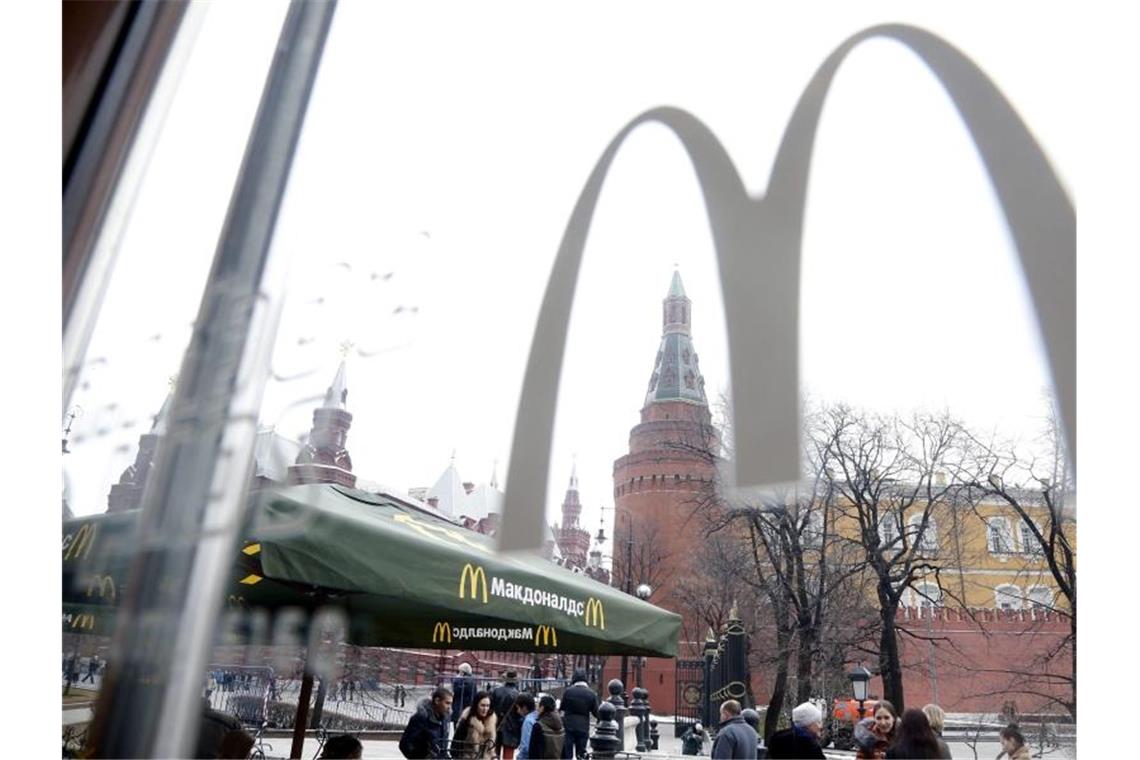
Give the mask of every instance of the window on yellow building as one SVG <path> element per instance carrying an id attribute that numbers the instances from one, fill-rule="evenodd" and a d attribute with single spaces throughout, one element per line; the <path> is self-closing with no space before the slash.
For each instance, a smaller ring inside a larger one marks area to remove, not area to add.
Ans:
<path id="1" fill-rule="evenodd" d="M 932 608 L 941 607 L 943 603 L 943 593 L 937 583 L 924 582 L 916 585 L 912 590 L 912 597 L 914 606 L 926 608 Z"/>
<path id="2" fill-rule="evenodd" d="M 1031 526 L 1024 520 L 1020 526 L 1020 535 L 1022 552 L 1028 555 L 1039 556 L 1042 554 L 1042 547 Z"/>
<path id="3" fill-rule="evenodd" d="M 1053 607 L 1053 592 L 1049 587 L 1037 585 L 1029 588 L 1027 596 L 1029 605 L 1031 609 L 1044 610 L 1051 610 Z"/>
<path id="4" fill-rule="evenodd" d="M 1008 520 L 1003 517 L 992 517 L 986 520 L 987 528 L 987 543 L 990 553 L 997 554 L 1008 554 L 1014 551 L 1013 539 Z"/>
<path id="5" fill-rule="evenodd" d="M 934 554 L 938 548 L 937 522 L 932 518 L 928 519 L 925 528 L 921 528 L 922 524 L 922 514 L 917 514 L 908 519 L 909 539 L 918 545 L 919 551 L 925 554 Z"/>
<path id="6" fill-rule="evenodd" d="M 882 515 L 879 521 L 879 533 L 881 545 L 892 550 L 897 550 L 899 546 L 893 545 L 900 535 L 900 525 L 897 513 L 889 511 Z"/>
<path id="7" fill-rule="evenodd" d="M 1005 584 L 995 588 L 995 605 L 998 609 L 1013 610 L 1020 610 L 1022 606 L 1023 596 L 1021 590 L 1018 586 L 1010 584 Z"/>

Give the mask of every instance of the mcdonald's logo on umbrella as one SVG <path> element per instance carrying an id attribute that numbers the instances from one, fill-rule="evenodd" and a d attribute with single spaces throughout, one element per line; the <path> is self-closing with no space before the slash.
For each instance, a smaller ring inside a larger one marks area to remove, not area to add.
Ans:
<path id="1" fill-rule="evenodd" d="M 462 599 L 466 598 L 466 593 L 469 588 L 471 599 L 479 598 L 477 593 L 481 583 L 482 599 L 484 604 L 488 603 L 488 593 L 486 576 L 484 568 L 467 563 L 464 566 L 460 576 L 459 587 L 459 598 Z"/>
<path id="2" fill-rule="evenodd" d="M 116 587 L 113 578 L 109 575 L 103 575 L 97 574 L 92 576 L 91 580 L 88 585 L 86 593 L 87 597 L 95 596 L 97 592 L 99 598 L 108 598 L 113 602 L 116 598 Z"/>
<path id="3" fill-rule="evenodd" d="M 97 533 L 98 526 L 94 523 L 84 523 L 73 536 L 69 534 L 64 540 L 64 560 L 77 559 L 84 559 L 88 556 Z"/>
<path id="4" fill-rule="evenodd" d="M 452 633 L 450 624 L 447 622 L 437 622 L 433 628 L 432 639 L 432 643 L 452 643 Z"/>
<path id="5" fill-rule="evenodd" d="M 553 627 L 545 625 L 539 625 L 535 631 L 534 642 L 535 646 L 539 646 L 541 641 L 541 646 L 550 646 L 557 647 L 557 635 L 556 631 Z"/>
<path id="6" fill-rule="evenodd" d="M 71 627 L 74 629 L 85 629 L 90 630 L 94 629 L 95 623 L 95 615 L 88 613 L 82 613 L 75 616 L 71 622 Z"/>
<path id="7" fill-rule="evenodd" d="M 586 626 L 592 626 L 604 630 L 605 628 L 605 621 L 604 608 L 600 599 L 590 597 L 586 603 L 584 621 Z"/>

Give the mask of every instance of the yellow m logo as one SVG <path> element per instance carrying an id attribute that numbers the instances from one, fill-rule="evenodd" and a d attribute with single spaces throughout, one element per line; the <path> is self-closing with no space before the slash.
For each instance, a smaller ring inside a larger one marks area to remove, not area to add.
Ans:
<path id="1" fill-rule="evenodd" d="M 550 646 L 557 647 L 557 635 L 556 631 L 553 627 L 545 625 L 539 625 L 535 632 L 534 641 L 535 646 Z"/>
<path id="2" fill-rule="evenodd" d="M 68 535 L 64 540 L 63 560 L 78 559 L 84 559 L 88 556 L 97 533 L 97 525 L 93 523 L 86 523 L 80 527 L 74 536 Z"/>
<path id="3" fill-rule="evenodd" d="M 471 599 L 477 599 L 481 583 L 482 599 L 484 604 L 488 603 L 488 593 L 486 576 L 484 568 L 467 563 L 462 570 L 459 583 L 459 598 L 464 599 L 469 588 Z"/>
<path id="4" fill-rule="evenodd" d="M 605 622 L 604 609 L 602 601 L 591 596 L 586 603 L 584 621 L 586 626 L 593 626 L 603 630 L 605 629 Z"/>
<path id="5" fill-rule="evenodd" d="M 437 622 L 433 628 L 432 639 L 433 644 L 438 642 L 448 643 L 452 643 L 452 636 L 451 627 L 448 622 Z"/>
<path id="6" fill-rule="evenodd" d="M 83 613 L 75 616 L 72 621 L 72 629 L 82 629 L 93 630 L 95 623 L 95 615 L 87 613 Z"/>
<path id="7" fill-rule="evenodd" d="M 112 601 L 116 601 L 116 586 L 113 578 L 109 575 L 103 575 L 95 574 L 91 579 L 88 585 L 86 593 L 87 597 L 95 596 L 97 591 L 99 598 L 108 598 Z"/>

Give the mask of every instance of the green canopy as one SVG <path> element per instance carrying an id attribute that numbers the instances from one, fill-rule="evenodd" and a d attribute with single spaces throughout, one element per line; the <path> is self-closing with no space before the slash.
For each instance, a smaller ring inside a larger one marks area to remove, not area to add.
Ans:
<path id="1" fill-rule="evenodd" d="M 315 608 L 332 605 L 346 612 L 349 642 L 369 646 L 675 656 L 680 617 L 534 555 L 499 555 L 492 540 L 398 499 L 333 485 L 305 485 L 265 490 L 255 493 L 249 539 L 240 545 L 226 602 L 229 606 L 274 611 L 287 607 Z M 137 539 L 138 511 L 73 520 L 64 522 L 64 630 L 71 632 L 108 632 Z"/>

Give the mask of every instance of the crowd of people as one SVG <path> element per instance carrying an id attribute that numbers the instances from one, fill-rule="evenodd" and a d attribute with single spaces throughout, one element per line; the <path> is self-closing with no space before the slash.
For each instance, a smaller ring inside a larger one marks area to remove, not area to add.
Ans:
<path id="1" fill-rule="evenodd" d="M 600 700 L 588 683 L 584 671 L 575 672 L 559 703 L 552 695 L 521 692 L 516 672 L 508 670 L 501 684 L 490 690 L 479 690 L 469 665 L 463 664 L 450 687 L 440 686 L 418 704 L 400 739 L 399 749 L 407 758 L 437 758 L 441 757 L 512 760 L 558 760 L 587 757 L 591 717 L 597 718 Z"/>

